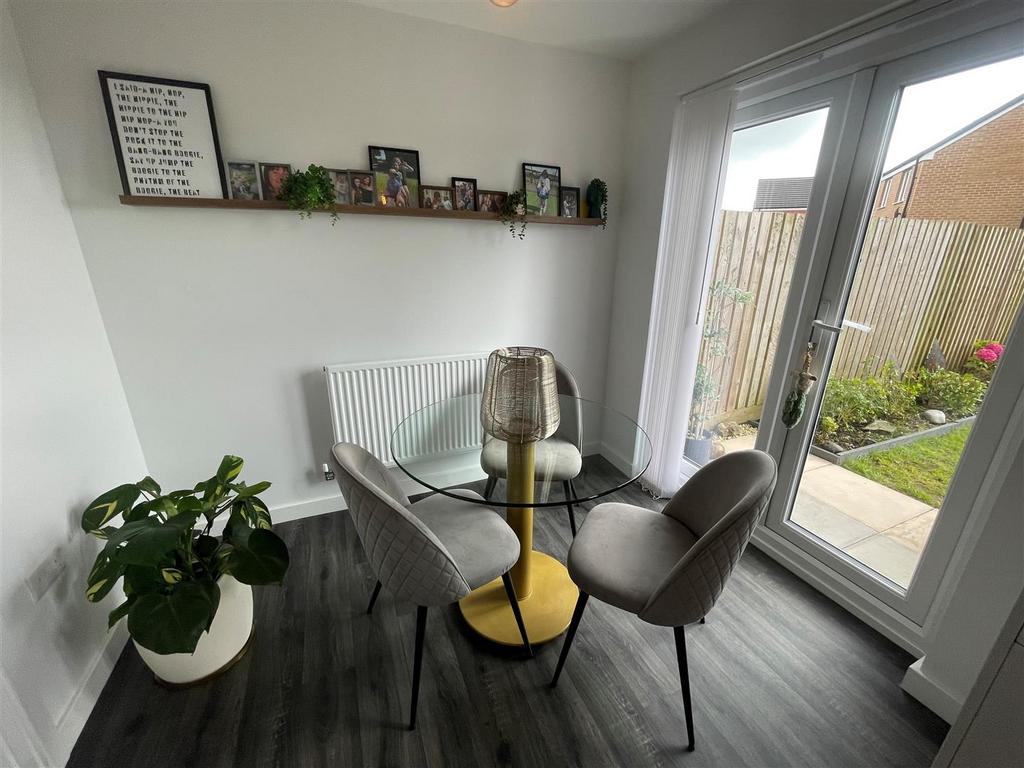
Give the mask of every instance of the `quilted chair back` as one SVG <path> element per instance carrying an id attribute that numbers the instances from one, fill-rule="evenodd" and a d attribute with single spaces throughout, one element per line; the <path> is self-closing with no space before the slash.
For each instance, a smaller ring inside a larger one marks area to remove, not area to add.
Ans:
<path id="1" fill-rule="evenodd" d="M 665 626 L 680 626 L 698 620 L 708 613 L 717 600 L 767 506 L 776 483 L 777 472 L 774 459 L 762 451 L 747 450 L 728 454 L 702 467 L 675 495 L 662 511 L 687 527 L 697 538 L 696 543 L 680 560 L 651 596 L 639 616 L 650 623 Z"/>
<path id="2" fill-rule="evenodd" d="M 565 400 L 560 400 L 560 424 L 555 434 L 574 444 L 578 449 L 582 450 L 582 421 L 581 404 L 576 400 L 571 401 L 571 408 Z M 556 359 L 555 364 L 556 386 L 559 395 L 574 398 L 580 398 L 579 388 L 571 371 Z"/>
<path id="3" fill-rule="evenodd" d="M 339 443 L 332 448 L 331 457 L 339 485 L 348 505 L 348 511 L 367 556 L 371 568 L 383 586 L 397 597 L 421 606 L 447 605 L 460 599 L 470 592 L 469 586 L 449 553 L 439 539 L 407 509 L 408 499 L 387 469 L 369 452 L 355 444 Z"/>

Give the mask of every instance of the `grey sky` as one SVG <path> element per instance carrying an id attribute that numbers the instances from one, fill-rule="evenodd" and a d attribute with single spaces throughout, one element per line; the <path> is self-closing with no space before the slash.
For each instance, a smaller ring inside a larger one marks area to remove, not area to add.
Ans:
<path id="1" fill-rule="evenodd" d="M 904 90 L 884 165 L 886 169 L 912 156 L 1024 92 L 1024 56 L 910 86 Z M 726 181 L 723 207 L 732 210 L 751 210 L 759 178 L 813 176 L 828 111 L 823 109 L 734 133 Z"/>

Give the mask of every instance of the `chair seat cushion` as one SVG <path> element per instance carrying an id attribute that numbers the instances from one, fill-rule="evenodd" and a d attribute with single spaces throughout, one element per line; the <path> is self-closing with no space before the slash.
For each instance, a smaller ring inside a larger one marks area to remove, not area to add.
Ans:
<path id="1" fill-rule="evenodd" d="M 508 571 L 518 561 L 520 550 L 519 540 L 502 517 L 486 506 L 436 493 L 411 505 L 410 511 L 429 528 L 445 546 L 472 590 L 481 586 Z M 483 503 L 483 498 L 472 491 L 461 489 L 455 492 L 462 496 L 479 498 Z"/>
<path id="2" fill-rule="evenodd" d="M 639 613 L 672 569 L 696 541 L 696 537 L 682 524 L 661 513 L 622 503 L 603 503 L 591 510 L 571 547 L 568 558 L 568 570 L 573 581 L 585 592 L 603 601 L 632 613 Z"/>
<path id="3" fill-rule="evenodd" d="M 582 457 L 576 445 L 562 437 L 554 436 L 537 442 L 535 449 L 535 475 L 538 481 L 562 482 L 573 479 L 579 475 L 582 467 Z M 489 477 L 507 478 L 507 442 L 495 439 L 487 441 L 481 452 L 481 467 Z"/>

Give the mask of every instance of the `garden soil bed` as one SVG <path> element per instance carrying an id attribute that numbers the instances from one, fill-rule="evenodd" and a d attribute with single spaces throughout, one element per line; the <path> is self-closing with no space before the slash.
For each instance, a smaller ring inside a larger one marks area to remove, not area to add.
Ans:
<path id="1" fill-rule="evenodd" d="M 938 436 L 965 425 L 972 423 L 976 417 L 970 416 L 961 419 L 878 442 L 840 452 L 834 453 L 816 445 L 812 444 L 810 448 L 811 454 L 837 465 L 841 465 L 849 460 L 899 445 L 912 443 L 925 438 Z"/>

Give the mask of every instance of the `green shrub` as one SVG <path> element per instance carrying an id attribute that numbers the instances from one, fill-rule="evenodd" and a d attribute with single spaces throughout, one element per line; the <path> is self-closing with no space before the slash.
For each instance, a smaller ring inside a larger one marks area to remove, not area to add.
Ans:
<path id="1" fill-rule="evenodd" d="M 831 378 L 826 388 L 819 427 L 826 418 L 836 425 L 832 432 L 847 431 L 877 419 L 883 419 L 896 422 L 905 420 L 917 412 L 914 389 L 900 378 L 898 369 L 891 363 L 886 363 L 878 375 L 851 379 Z"/>
<path id="2" fill-rule="evenodd" d="M 971 375 L 945 369 L 929 370 L 922 368 L 913 377 L 911 384 L 918 403 L 925 408 L 943 410 L 947 415 L 958 418 L 976 413 L 987 388 L 986 383 Z"/>
<path id="3" fill-rule="evenodd" d="M 838 422 L 832 417 L 827 415 L 823 415 L 819 419 L 816 432 L 815 442 L 820 444 L 832 441 L 837 433 L 839 428 Z"/>

